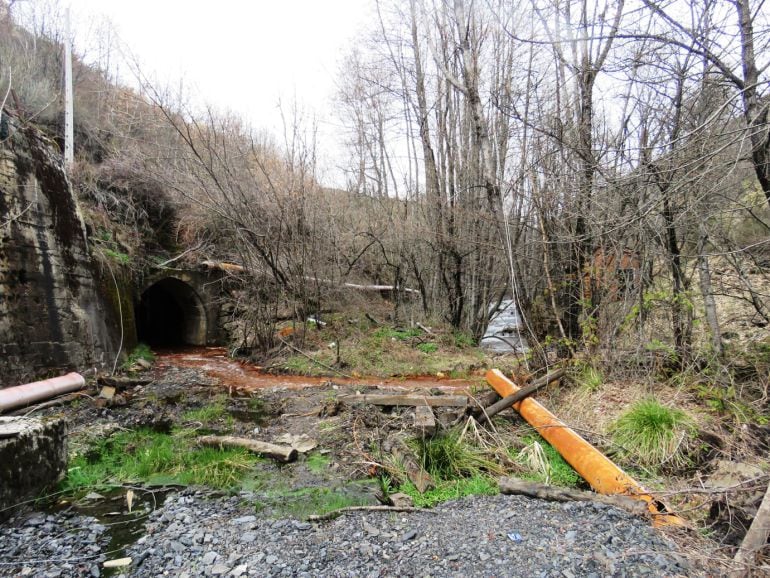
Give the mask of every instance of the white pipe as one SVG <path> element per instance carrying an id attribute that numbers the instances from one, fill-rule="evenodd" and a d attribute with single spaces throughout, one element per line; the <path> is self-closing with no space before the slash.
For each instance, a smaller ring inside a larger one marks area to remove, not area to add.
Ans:
<path id="1" fill-rule="evenodd" d="M 16 408 L 25 406 L 37 401 L 46 400 L 67 393 L 79 390 L 85 387 L 85 378 L 80 374 L 73 372 L 66 375 L 45 380 L 8 388 L 0 389 L 0 413 Z"/>

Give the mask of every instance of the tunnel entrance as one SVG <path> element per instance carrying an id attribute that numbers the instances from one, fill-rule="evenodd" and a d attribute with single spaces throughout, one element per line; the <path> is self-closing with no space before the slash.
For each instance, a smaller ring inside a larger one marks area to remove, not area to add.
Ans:
<path id="1" fill-rule="evenodd" d="M 166 347 L 184 345 L 206 345 L 206 317 L 202 302 L 192 287 L 179 279 L 167 278 L 152 285 L 142 293 L 136 312 L 137 337 L 140 341 L 154 347 Z"/>

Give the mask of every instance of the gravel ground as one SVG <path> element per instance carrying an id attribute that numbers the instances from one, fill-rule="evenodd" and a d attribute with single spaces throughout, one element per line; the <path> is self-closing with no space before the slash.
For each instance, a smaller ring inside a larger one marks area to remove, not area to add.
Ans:
<path id="1" fill-rule="evenodd" d="M 616 509 L 595 503 L 557 503 L 512 496 L 476 497 L 445 503 L 430 511 L 415 513 L 352 512 L 329 522 L 313 523 L 291 520 L 269 520 L 255 516 L 250 495 L 211 498 L 190 490 L 169 496 L 164 505 L 150 514 L 142 537 L 125 552 L 134 562 L 118 577 L 273 576 L 329 577 L 430 576 L 528 577 L 685 576 L 698 575 L 676 551 L 676 547 L 644 522 Z M 97 576 L 108 544 L 105 526 L 81 517 L 34 514 L 16 518 L 0 526 L 0 576 Z"/>

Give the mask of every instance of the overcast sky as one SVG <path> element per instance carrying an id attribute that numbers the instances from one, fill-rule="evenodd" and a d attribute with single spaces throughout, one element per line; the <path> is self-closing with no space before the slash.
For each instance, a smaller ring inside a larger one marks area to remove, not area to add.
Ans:
<path id="1" fill-rule="evenodd" d="M 372 0 L 220 0 L 213 2 L 173 0 L 71 0 L 73 34 L 82 42 L 93 42 L 93 29 L 104 16 L 113 24 L 123 45 L 134 52 L 147 76 L 176 87 L 181 78 L 192 94 L 221 108 L 240 113 L 256 127 L 266 128 L 280 138 L 282 126 L 278 103 L 283 102 L 288 107 L 295 97 L 304 108 L 314 111 L 319 121 L 319 142 L 326 170 L 331 170 L 340 152 L 332 105 L 339 62 L 362 29 L 373 16 Z M 328 175 L 326 179 L 338 180 L 339 176 Z"/>

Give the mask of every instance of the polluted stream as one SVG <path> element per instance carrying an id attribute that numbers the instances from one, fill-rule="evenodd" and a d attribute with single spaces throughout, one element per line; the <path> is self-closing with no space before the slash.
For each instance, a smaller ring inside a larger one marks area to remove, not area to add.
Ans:
<path id="1" fill-rule="evenodd" d="M 160 371 L 175 368 L 195 368 L 220 381 L 223 385 L 246 390 L 254 390 L 276 388 L 300 390 L 311 387 L 321 387 L 330 385 L 372 387 L 400 390 L 412 390 L 435 389 L 458 392 L 469 389 L 469 383 L 467 379 L 438 378 L 434 376 L 412 376 L 385 378 L 336 376 L 332 377 L 319 377 L 266 373 L 262 367 L 243 361 L 233 359 L 228 356 L 225 347 L 186 347 L 182 349 L 158 350 L 156 357 L 156 366 Z"/>

